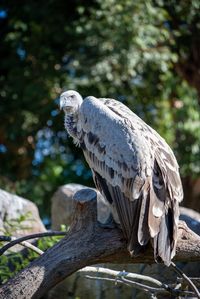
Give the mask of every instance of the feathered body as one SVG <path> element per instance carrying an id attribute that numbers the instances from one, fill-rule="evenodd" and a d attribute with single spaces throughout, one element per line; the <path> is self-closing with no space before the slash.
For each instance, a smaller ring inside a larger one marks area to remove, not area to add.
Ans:
<path id="1" fill-rule="evenodd" d="M 171 259 L 175 254 L 177 236 L 179 213 L 179 203 L 182 199 L 183 195 L 182 188 L 177 161 L 172 151 L 163 138 L 123 104 L 113 99 L 96 98 L 91 96 L 83 100 L 77 92 L 71 91 L 67 91 L 61 95 L 61 105 L 65 112 L 65 127 L 76 143 L 80 145 L 83 150 L 86 159 L 92 171 L 95 184 L 97 188 L 104 196 L 110 204 L 114 206 L 117 212 L 120 224 L 128 244 L 128 249 L 133 256 L 139 253 L 141 249 L 148 244 L 150 240 L 153 242 L 155 261 L 163 260 L 166 265 L 170 264 Z"/>

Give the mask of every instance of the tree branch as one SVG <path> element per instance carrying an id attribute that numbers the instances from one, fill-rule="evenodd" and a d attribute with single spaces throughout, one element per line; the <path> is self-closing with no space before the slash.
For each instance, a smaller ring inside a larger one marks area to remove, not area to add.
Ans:
<path id="1" fill-rule="evenodd" d="M 189 277 L 180 269 L 172 262 L 171 263 L 171 267 L 173 267 L 176 272 L 187 282 L 190 287 L 195 293 L 198 299 L 199 297 L 200 299 L 200 293 L 195 285 Z"/>
<path id="2" fill-rule="evenodd" d="M 121 230 L 116 228 L 103 228 L 97 221 L 97 207 L 96 192 L 91 189 L 84 189 L 77 192 L 74 197 L 76 204 L 73 222 L 69 231 L 64 238 L 24 269 L 6 283 L 0 290 L 0 299 L 7 298 L 7 299 L 22 298 L 39 298 L 59 282 L 76 271 L 86 266 L 95 264 L 108 262 L 113 263 L 154 263 L 153 251 L 150 245 L 142 254 L 132 259 L 126 249 L 126 242 L 123 237 Z M 190 230 L 185 223 L 180 222 L 179 229 L 179 237 L 177 247 L 177 252 L 175 260 L 180 261 L 195 261 L 200 260 L 200 237 Z"/>
<path id="3" fill-rule="evenodd" d="M 6 251 L 10 248 L 18 244 L 22 244 L 23 246 L 23 242 L 27 240 L 39 238 L 48 237 L 58 236 L 62 236 L 66 235 L 66 232 L 56 231 L 49 231 L 47 232 L 31 234 L 24 236 L 16 238 L 17 237 L 5 236 L 0 236 L 0 241 L 4 241 L 9 242 L 9 243 L 5 245 L 1 248 L 0 249 L 0 256 Z M 24 244 L 26 244 L 25 242 Z"/>

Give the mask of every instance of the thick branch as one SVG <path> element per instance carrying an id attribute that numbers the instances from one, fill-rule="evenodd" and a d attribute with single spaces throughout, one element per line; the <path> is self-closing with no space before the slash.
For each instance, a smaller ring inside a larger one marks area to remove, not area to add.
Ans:
<path id="1" fill-rule="evenodd" d="M 116 229 L 103 228 L 97 221 L 97 208 L 96 191 L 89 189 L 84 189 L 76 193 L 74 198 L 77 203 L 73 222 L 70 230 L 64 238 L 54 246 L 48 250 L 39 258 L 34 261 L 26 268 L 20 272 L 12 279 L 7 282 L 0 290 L 0 299 L 7 298 L 7 299 L 22 298 L 39 298 L 59 282 L 76 271 L 86 266 L 94 264 L 107 262 L 114 263 L 154 263 L 152 247 L 150 247 L 142 254 L 134 258 L 130 257 L 126 249 L 126 243 L 123 237 L 120 229 Z M 195 261 L 200 260 L 200 237 L 191 231 L 184 222 L 180 222 L 179 229 L 179 236 L 177 248 L 176 260 L 181 261 Z"/>

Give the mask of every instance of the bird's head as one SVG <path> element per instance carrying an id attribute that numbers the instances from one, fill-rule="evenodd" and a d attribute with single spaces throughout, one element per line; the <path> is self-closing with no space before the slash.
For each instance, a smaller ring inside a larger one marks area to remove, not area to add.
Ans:
<path id="1" fill-rule="evenodd" d="M 83 99 L 81 95 L 77 92 L 73 90 L 69 90 L 67 91 L 62 93 L 60 97 L 60 108 L 61 110 L 62 108 L 66 115 L 67 114 L 75 113 L 79 108 L 83 101 Z"/>

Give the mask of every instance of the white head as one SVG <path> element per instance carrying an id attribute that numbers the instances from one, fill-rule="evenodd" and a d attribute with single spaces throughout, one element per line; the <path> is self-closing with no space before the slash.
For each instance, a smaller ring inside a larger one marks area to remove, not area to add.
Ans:
<path id="1" fill-rule="evenodd" d="M 83 99 L 81 95 L 77 92 L 73 90 L 69 90 L 67 91 L 62 93 L 60 97 L 60 109 L 63 109 L 66 114 L 68 114 L 75 113 L 79 108 L 83 101 Z"/>

